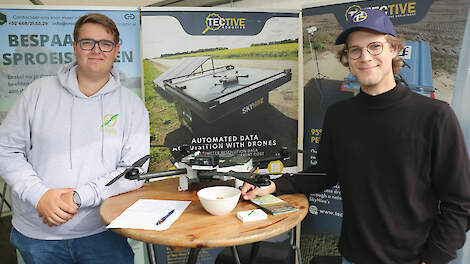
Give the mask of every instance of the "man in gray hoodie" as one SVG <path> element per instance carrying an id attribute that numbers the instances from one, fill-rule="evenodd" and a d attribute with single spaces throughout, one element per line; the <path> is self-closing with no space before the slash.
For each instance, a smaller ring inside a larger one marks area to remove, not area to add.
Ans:
<path id="1" fill-rule="evenodd" d="M 39 79 L 30 84 L 21 95 L 0 127 L 0 174 L 10 187 L 14 212 L 12 222 L 11 242 L 20 252 L 26 263 L 133 263 L 133 253 L 125 238 L 106 230 L 99 217 L 99 206 L 107 197 L 139 188 L 142 183 L 121 178 L 111 186 L 104 185 L 140 158 L 149 153 L 149 124 L 148 113 L 142 101 L 134 94 L 120 84 L 119 72 L 112 66 L 119 52 L 119 32 L 113 21 L 102 14 L 88 14 L 78 19 L 75 26 L 73 46 L 76 62 L 63 66 L 56 75 Z"/>

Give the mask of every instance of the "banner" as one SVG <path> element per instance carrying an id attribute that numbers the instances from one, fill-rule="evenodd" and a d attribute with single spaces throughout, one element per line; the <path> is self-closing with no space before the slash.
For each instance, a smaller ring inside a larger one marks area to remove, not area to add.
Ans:
<path id="1" fill-rule="evenodd" d="M 19 94 L 34 80 L 46 76 L 55 75 L 60 67 L 75 60 L 73 52 L 73 31 L 76 20 L 87 13 L 102 13 L 114 20 L 120 32 L 120 50 L 114 64 L 119 70 L 122 84 L 140 96 L 141 92 L 140 40 L 140 26 L 139 13 L 138 9 L 126 10 L 97 10 L 89 9 L 85 10 L 69 9 L 0 9 L 0 84 L 0 122 L 14 103 Z"/>
<path id="2" fill-rule="evenodd" d="M 257 159 L 276 156 L 284 147 L 289 153 L 289 160 L 268 162 L 261 166 L 259 172 L 279 175 L 285 171 L 297 172 L 298 68 L 298 42 L 299 12 L 264 12 L 253 10 L 248 10 L 189 8 L 142 8 L 142 34 L 146 104 L 150 114 L 152 144 L 167 146 L 151 149 L 150 171 L 160 171 L 173 167 L 169 160 L 174 158 L 175 152 L 170 153 L 169 149 L 173 150 L 182 145 L 188 145 L 191 152 L 200 151 L 212 156 L 242 156 Z M 169 254 L 166 260 L 159 259 L 159 263 L 173 263 L 178 256 Z M 210 254 L 215 251 L 200 252 L 210 260 Z"/>
<path id="3" fill-rule="evenodd" d="M 304 47 L 303 65 L 304 77 L 304 153 L 303 162 L 304 168 L 316 164 L 316 152 L 321 135 L 324 115 L 328 106 L 338 101 L 352 97 L 359 92 L 359 85 L 346 67 L 340 64 L 335 53 L 343 46 L 335 46 L 334 41 L 342 30 L 342 26 L 358 10 L 362 8 L 378 9 L 387 13 L 393 23 L 398 34 L 406 40 L 405 47 L 400 53 L 405 62 L 402 72 L 395 77 L 406 84 L 415 92 L 451 103 L 453 91 L 456 83 L 456 73 L 466 69 L 458 69 L 459 61 L 463 59 L 460 55 L 470 5 L 468 1 L 453 1 L 447 0 L 421 1 L 362 1 L 307 8 L 302 9 L 302 32 Z M 341 194 L 339 187 L 335 187 L 324 192 L 310 195 L 310 210 L 302 226 L 301 244 L 302 256 L 307 263 L 315 256 L 338 256 L 337 243 L 340 234 L 342 217 Z"/>

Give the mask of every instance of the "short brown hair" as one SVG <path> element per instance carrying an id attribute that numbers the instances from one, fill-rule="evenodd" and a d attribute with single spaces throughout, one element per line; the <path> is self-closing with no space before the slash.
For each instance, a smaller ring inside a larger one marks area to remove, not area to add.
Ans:
<path id="1" fill-rule="evenodd" d="M 115 44 L 119 44 L 119 32 L 116 25 L 113 20 L 106 16 L 102 14 L 98 13 L 92 13 L 83 16 L 79 18 L 75 24 L 74 30 L 73 34 L 75 43 L 77 40 L 78 42 L 80 28 L 86 23 L 92 23 L 96 24 L 101 25 L 105 28 L 107 32 L 113 34 L 113 39 L 115 43 Z"/>
<path id="2" fill-rule="evenodd" d="M 389 44 L 399 52 L 403 50 L 404 46 L 404 39 L 400 37 L 395 37 L 391 35 L 385 35 L 386 39 Z M 343 49 L 338 50 L 336 57 L 339 59 L 340 63 L 346 67 L 349 67 L 349 64 L 347 51 L 348 47 L 347 42 L 343 45 Z M 394 75 L 399 74 L 404 64 L 402 57 L 396 56 L 392 61 L 392 67 L 393 73 Z"/>

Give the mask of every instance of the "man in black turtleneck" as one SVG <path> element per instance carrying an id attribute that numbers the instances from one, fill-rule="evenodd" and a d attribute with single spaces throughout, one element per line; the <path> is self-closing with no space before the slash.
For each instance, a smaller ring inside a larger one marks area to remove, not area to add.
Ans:
<path id="1" fill-rule="evenodd" d="M 300 176 L 292 177 L 285 176 L 274 180 L 268 188 L 260 189 L 245 183 L 242 189 L 243 198 L 248 199 L 271 192 L 284 193 L 301 192 L 306 194 L 321 191 L 340 182 L 343 204 L 343 220 L 339 246 L 344 263 L 369 264 L 424 264 L 447 263 L 456 257 L 456 250 L 464 245 L 466 231 L 470 225 L 470 166 L 463 136 L 455 114 L 447 103 L 429 98 L 412 92 L 406 87 L 396 83 L 394 77 L 401 70 L 401 61 L 397 54 L 403 47 L 403 40 L 397 37 L 394 27 L 386 14 L 378 10 L 358 10 L 337 38 L 336 44 L 344 44 L 344 48 L 339 54 L 340 61 L 349 68 L 360 84 L 362 90 L 356 97 L 332 105 L 326 113 L 318 157 L 320 168 L 328 173 L 326 178 Z M 318 171 L 319 167 L 311 167 L 305 171 Z"/>

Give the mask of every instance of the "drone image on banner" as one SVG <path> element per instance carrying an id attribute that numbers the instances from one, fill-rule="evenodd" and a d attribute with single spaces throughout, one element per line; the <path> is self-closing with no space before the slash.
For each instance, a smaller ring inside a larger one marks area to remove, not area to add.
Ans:
<path id="1" fill-rule="evenodd" d="M 185 126 L 194 134 L 206 135 L 208 126 L 213 129 L 214 123 L 221 120 L 233 120 L 233 115 L 243 116 L 262 106 L 269 104 L 269 92 L 290 81 L 292 77 L 291 68 L 280 71 L 246 68 L 239 68 L 232 65 L 227 65 L 219 67 L 214 66 L 213 56 L 183 57 L 179 62 L 166 71 L 153 81 L 155 85 L 154 89 L 168 101 L 175 101 L 181 124 Z"/>

